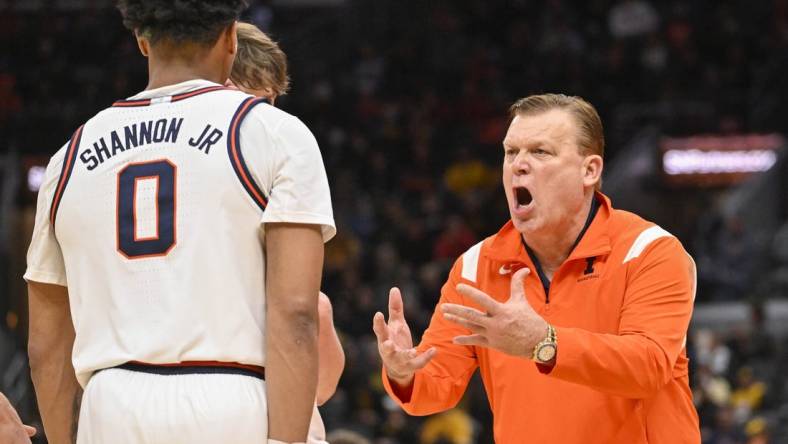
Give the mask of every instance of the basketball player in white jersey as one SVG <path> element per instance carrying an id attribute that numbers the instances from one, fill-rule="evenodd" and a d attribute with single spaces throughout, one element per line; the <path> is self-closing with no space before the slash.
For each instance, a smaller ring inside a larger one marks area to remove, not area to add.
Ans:
<path id="1" fill-rule="evenodd" d="M 149 83 L 145 92 L 116 103 L 85 123 L 51 160 L 39 198 L 35 229 L 28 257 L 31 366 L 45 429 L 50 441 L 82 443 L 257 443 L 306 442 L 315 399 L 317 375 L 317 303 L 324 244 L 335 232 L 326 175 L 315 139 L 298 119 L 240 91 L 227 89 L 220 84 L 228 77 L 237 46 L 235 21 L 244 5 L 243 0 L 119 0 L 125 24 L 135 32 L 141 50 L 149 59 Z"/>

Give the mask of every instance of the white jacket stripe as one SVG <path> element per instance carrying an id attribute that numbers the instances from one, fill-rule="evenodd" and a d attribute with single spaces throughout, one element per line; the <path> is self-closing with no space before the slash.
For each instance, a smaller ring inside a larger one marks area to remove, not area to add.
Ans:
<path id="1" fill-rule="evenodd" d="M 658 226 L 653 226 L 640 233 L 632 245 L 623 261 L 625 263 L 640 256 L 641 253 L 655 240 L 664 237 L 673 237 L 670 233 Z"/>
<path id="2" fill-rule="evenodd" d="M 463 256 L 462 270 L 461 277 L 472 282 L 476 282 L 477 278 L 477 271 L 480 252 L 483 241 L 476 244 L 464 253 Z"/>

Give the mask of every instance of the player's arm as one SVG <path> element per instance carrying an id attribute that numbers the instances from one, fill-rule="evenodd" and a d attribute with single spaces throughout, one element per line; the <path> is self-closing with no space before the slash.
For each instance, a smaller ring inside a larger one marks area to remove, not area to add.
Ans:
<path id="1" fill-rule="evenodd" d="M 305 125 L 295 117 L 272 113 L 270 120 L 264 120 L 261 108 L 254 108 L 241 126 L 241 148 L 252 175 L 269 198 L 261 219 L 265 234 L 266 262 L 266 390 L 268 402 L 269 441 L 305 442 L 315 403 L 318 373 L 318 297 L 324 254 L 323 245 L 335 232 L 328 181 L 317 141 Z"/>
<path id="2" fill-rule="evenodd" d="M 67 287 L 57 285 L 28 281 L 29 313 L 30 317 L 28 351 L 31 371 L 39 408 L 48 440 L 55 444 L 76 442 L 76 435 L 82 391 L 76 379 L 71 359 L 75 334 L 70 313 Z"/>
<path id="3" fill-rule="evenodd" d="M 340 340 L 334 327 L 333 320 L 332 306 L 328 296 L 321 292 L 319 295 L 318 307 L 319 317 L 319 370 L 316 403 L 321 406 L 334 394 L 345 365 L 345 357 Z"/>
<path id="4" fill-rule="evenodd" d="M 558 352 L 555 366 L 550 372 L 550 376 L 591 387 L 602 392 L 630 398 L 646 398 L 652 396 L 673 378 L 673 368 L 685 344 L 688 325 L 691 317 L 694 297 L 695 265 L 675 238 L 665 238 L 654 242 L 639 258 L 633 260 L 631 277 L 625 293 L 618 334 L 597 333 L 578 328 L 557 327 Z"/>
<path id="5" fill-rule="evenodd" d="M 286 442 L 305 442 L 315 401 L 318 373 L 318 321 L 317 304 L 323 261 L 323 240 L 320 227 L 315 225 L 280 223 L 266 224 L 266 302 L 267 306 L 266 327 L 266 390 L 268 402 L 269 438 Z"/>
<path id="6" fill-rule="evenodd" d="M 51 220 L 50 210 L 68 144 L 65 144 L 50 160 L 38 195 L 35 225 L 27 256 L 27 269 L 24 277 L 28 284 L 29 322 L 28 355 L 39 408 L 49 443 L 74 443 L 81 396 L 81 390 L 77 382 L 72 364 L 72 351 L 75 335 L 74 326 L 71 318 L 64 260 Z"/>

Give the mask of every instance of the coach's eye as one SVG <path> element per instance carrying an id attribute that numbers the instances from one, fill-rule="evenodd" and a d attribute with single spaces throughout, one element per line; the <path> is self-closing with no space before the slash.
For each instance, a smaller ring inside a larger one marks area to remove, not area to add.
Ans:
<path id="1" fill-rule="evenodd" d="M 539 148 L 534 148 L 536 149 L 531 150 L 531 153 L 538 156 L 544 156 L 549 154 L 549 152 L 543 149 Z"/>

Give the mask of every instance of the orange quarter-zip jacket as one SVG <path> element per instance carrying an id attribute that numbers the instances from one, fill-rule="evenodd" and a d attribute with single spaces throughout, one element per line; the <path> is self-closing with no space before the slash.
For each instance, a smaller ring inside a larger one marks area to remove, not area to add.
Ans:
<path id="1" fill-rule="evenodd" d="M 511 275 L 522 266 L 533 270 L 525 279 L 526 298 L 533 308 L 556 329 L 558 349 L 554 367 L 539 366 L 529 359 L 507 355 L 492 348 L 452 344 L 453 337 L 468 334 L 468 330 L 445 320 L 437 309 L 418 347 L 420 351 L 436 346 L 437 354 L 427 366 L 417 372 L 411 387 L 394 391 L 384 371 L 383 380 L 387 392 L 411 415 L 427 415 L 454 407 L 461 398 L 473 373 L 479 368 L 493 414 L 495 441 L 500 444 L 540 443 L 573 444 L 615 443 L 630 444 L 700 444 L 699 423 L 689 386 L 686 338 L 695 293 L 695 265 L 678 240 L 667 231 L 629 212 L 613 209 L 607 196 L 596 193 L 598 209 L 574 249 L 546 287 L 540 279 L 538 270 L 511 221 L 495 234 L 469 249 L 457 260 L 442 290 L 440 303 L 450 302 L 482 309 L 455 291 L 460 282 L 475 286 L 500 302 L 509 299 Z"/>

